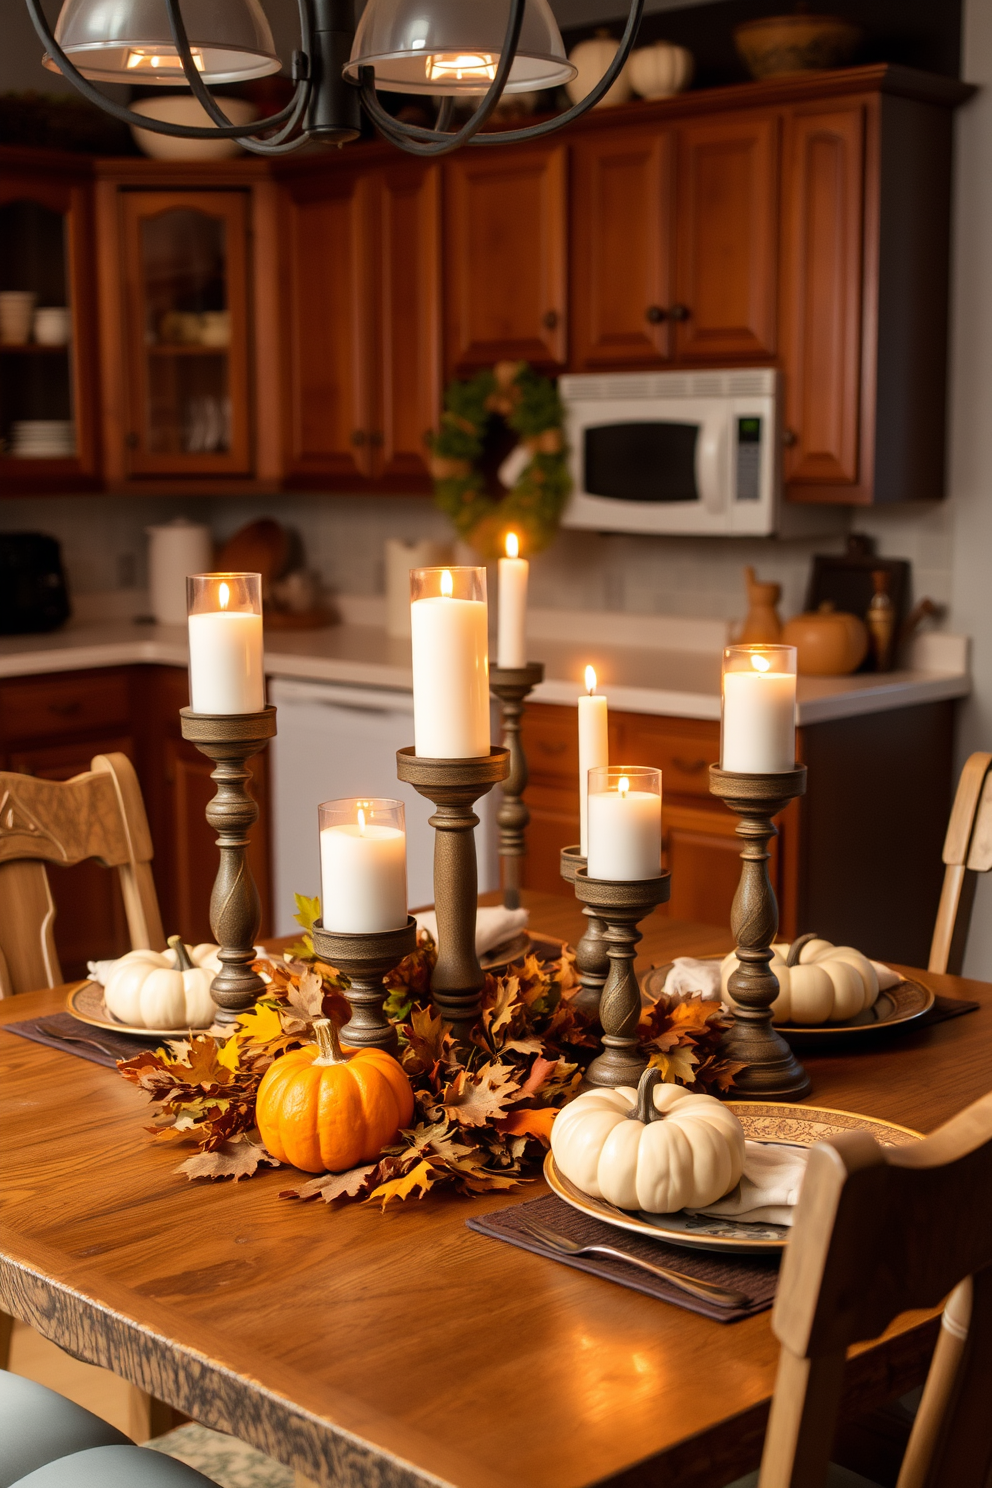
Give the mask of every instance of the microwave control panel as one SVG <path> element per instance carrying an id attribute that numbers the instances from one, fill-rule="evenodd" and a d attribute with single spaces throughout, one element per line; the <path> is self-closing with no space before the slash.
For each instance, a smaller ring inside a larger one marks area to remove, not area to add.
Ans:
<path id="1" fill-rule="evenodd" d="M 756 502 L 760 500 L 760 486 L 762 447 L 762 417 L 750 415 L 737 418 L 736 478 L 736 501 L 741 502 Z"/>

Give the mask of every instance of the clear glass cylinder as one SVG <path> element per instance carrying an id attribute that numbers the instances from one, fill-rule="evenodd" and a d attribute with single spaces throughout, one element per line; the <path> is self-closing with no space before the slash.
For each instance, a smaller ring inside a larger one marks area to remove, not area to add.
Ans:
<path id="1" fill-rule="evenodd" d="M 589 878 L 614 881 L 637 881 L 655 878 L 661 873 L 662 827 L 662 772 L 654 767 L 604 765 L 591 768 L 588 773 L 588 838 L 587 873 Z"/>
<path id="2" fill-rule="evenodd" d="M 261 575 L 256 573 L 219 573 L 188 576 L 187 591 L 191 707 L 194 712 L 215 715 L 247 714 L 261 711 L 265 706 Z"/>
<path id="3" fill-rule="evenodd" d="M 486 758 L 491 750 L 488 664 L 488 613 L 486 595 L 486 570 L 482 567 L 435 567 L 410 570 L 415 754 L 434 759 Z"/>
<path id="4" fill-rule="evenodd" d="M 320 849 L 322 922 L 325 930 L 353 934 L 375 933 L 401 928 L 407 921 L 406 841 L 404 805 L 400 800 L 384 798 L 344 798 L 324 802 L 318 808 Z"/>
<path id="5" fill-rule="evenodd" d="M 797 656 L 796 647 L 774 644 L 728 646 L 723 653 L 721 725 L 721 769 L 749 774 L 775 774 L 793 770 L 795 766 Z"/>

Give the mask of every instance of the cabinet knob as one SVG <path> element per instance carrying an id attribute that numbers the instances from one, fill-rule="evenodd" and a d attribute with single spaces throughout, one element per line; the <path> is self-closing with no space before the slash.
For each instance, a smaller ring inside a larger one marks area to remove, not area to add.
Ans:
<path id="1" fill-rule="evenodd" d="M 550 331 L 555 330 L 559 324 L 559 313 L 555 310 L 549 310 L 543 315 L 542 322 L 544 328 Z"/>
<path id="2" fill-rule="evenodd" d="M 790 448 L 794 447 L 799 441 L 799 437 L 795 430 L 787 428 L 782 431 L 782 443 L 785 447 Z"/>
<path id="3" fill-rule="evenodd" d="M 132 450 L 137 448 L 139 444 L 139 435 L 132 430 L 125 435 L 124 442 L 126 448 Z"/>
<path id="4" fill-rule="evenodd" d="M 648 322 L 652 324 L 657 324 L 663 322 L 667 317 L 667 312 L 663 307 L 656 305 L 650 305 L 645 312 L 645 317 Z"/>
<path id="5" fill-rule="evenodd" d="M 361 430 L 354 430 L 351 435 L 351 443 L 354 447 L 358 448 L 362 447 L 366 444 L 368 437 L 365 431 Z"/>
<path id="6" fill-rule="evenodd" d="M 671 321 L 678 322 L 683 322 L 689 319 L 691 314 L 690 309 L 686 306 L 677 302 L 668 309 L 668 317 Z"/>

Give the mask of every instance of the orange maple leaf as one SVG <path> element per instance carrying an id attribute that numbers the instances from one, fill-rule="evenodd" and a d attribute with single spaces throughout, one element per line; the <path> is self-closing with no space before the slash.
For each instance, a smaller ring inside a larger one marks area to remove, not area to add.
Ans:
<path id="1" fill-rule="evenodd" d="M 510 1112 L 506 1118 L 493 1123 L 497 1131 L 508 1136 L 531 1135 L 540 1139 L 545 1146 L 549 1145 L 552 1124 L 558 1111 L 550 1106 L 538 1109 L 519 1108 Z"/>
<path id="2" fill-rule="evenodd" d="M 406 1174 L 383 1184 L 373 1190 L 366 1203 L 381 1197 L 383 1209 L 390 1200 L 395 1198 L 403 1200 L 410 1196 L 415 1188 L 420 1187 L 420 1198 L 429 1190 L 436 1176 L 430 1162 L 422 1160 Z"/>

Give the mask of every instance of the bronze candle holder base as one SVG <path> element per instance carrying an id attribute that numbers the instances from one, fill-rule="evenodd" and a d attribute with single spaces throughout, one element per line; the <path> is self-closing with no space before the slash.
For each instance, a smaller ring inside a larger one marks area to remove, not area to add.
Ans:
<path id="1" fill-rule="evenodd" d="M 488 756 L 472 759 L 435 759 L 416 755 L 412 746 L 397 751 L 397 775 L 438 807 L 430 822 L 436 831 L 434 857 L 434 884 L 438 934 L 438 956 L 431 982 L 432 999 L 439 1013 L 452 1027 L 455 1038 L 464 1043 L 479 1014 L 484 977 L 475 948 L 475 937 L 478 883 L 474 830 L 479 820 L 473 809 L 474 802 L 508 776 L 509 750 L 493 746 Z"/>
<path id="2" fill-rule="evenodd" d="M 574 1005 L 595 1020 L 599 1020 L 601 997 L 610 966 L 605 935 L 606 925 L 590 905 L 586 904 L 581 908 L 587 922 L 585 931 L 576 945 L 576 967 L 583 990 L 574 999 Z M 576 870 L 586 868 L 586 859 L 581 853 L 579 844 L 560 849 L 560 874 L 565 881 L 574 885 Z"/>
<path id="3" fill-rule="evenodd" d="M 780 989 L 770 965 L 778 923 L 778 905 L 768 874 L 768 843 L 777 833 L 772 819 L 806 790 L 806 766 L 775 774 L 753 774 L 725 771 L 714 765 L 709 768 L 710 791 L 741 819 L 735 831 L 744 841 L 742 873 L 730 916 L 739 964 L 727 986 L 736 1005 L 732 1026 L 723 1038 L 723 1051 L 728 1058 L 746 1065 L 735 1077 L 734 1096 L 739 1099 L 802 1099 L 811 1092 L 810 1079 L 782 1036 L 773 1028 L 770 1009 Z"/>
<path id="4" fill-rule="evenodd" d="M 521 722 L 527 696 L 544 679 L 543 663 L 529 663 L 521 668 L 491 667 L 489 673 L 490 692 L 501 702 L 503 729 L 503 745 L 509 750 L 509 773 L 503 785 L 503 798 L 495 816 L 500 831 L 499 852 L 503 865 L 503 904 L 508 909 L 520 908 L 521 859 L 526 853 L 525 833 L 530 820 L 530 813 L 522 798 L 528 782 L 528 768 L 520 737 Z"/>
<path id="5" fill-rule="evenodd" d="M 383 977 L 416 949 L 417 925 L 413 916 L 408 916 L 407 923 L 396 929 L 377 932 L 341 932 L 325 930 L 322 921 L 315 922 L 312 931 L 314 949 L 321 958 L 345 974 L 352 985 L 343 992 L 351 1008 L 351 1019 L 340 1031 L 341 1042 L 353 1048 L 382 1048 L 395 1055 L 398 1047 L 397 1029 L 385 1016 L 382 1008 L 387 995 Z"/>
<path id="6" fill-rule="evenodd" d="M 617 881 L 589 879 L 583 866 L 575 871 L 574 888 L 577 899 L 592 908 L 605 923 L 605 937 L 610 966 L 600 1003 L 603 1051 L 588 1067 L 585 1078 L 588 1084 L 601 1087 L 636 1086 L 648 1062 L 639 1045 L 637 1031 L 641 1008 L 640 989 L 633 968 L 637 945 L 642 938 L 637 923 L 659 905 L 668 901 L 670 890 L 670 875 L 666 872 L 649 880 Z"/>
<path id="7" fill-rule="evenodd" d="M 238 1015 L 252 1006 L 265 989 L 264 981 L 251 968 L 255 958 L 254 945 L 260 926 L 260 901 L 246 856 L 250 829 L 259 816 L 258 806 L 246 787 L 252 776 L 246 762 L 263 749 L 276 732 L 276 707 L 270 706 L 251 714 L 213 715 L 197 713 L 188 707 L 180 710 L 182 735 L 217 766 L 210 777 L 217 783 L 217 792 L 205 811 L 207 822 L 217 831 L 220 862 L 211 896 L 210 921 L 222 968 L 212 983 L 211 994 L 219 1009 L 216 1023 L 227 1026 L 235 1025 Z"/>

